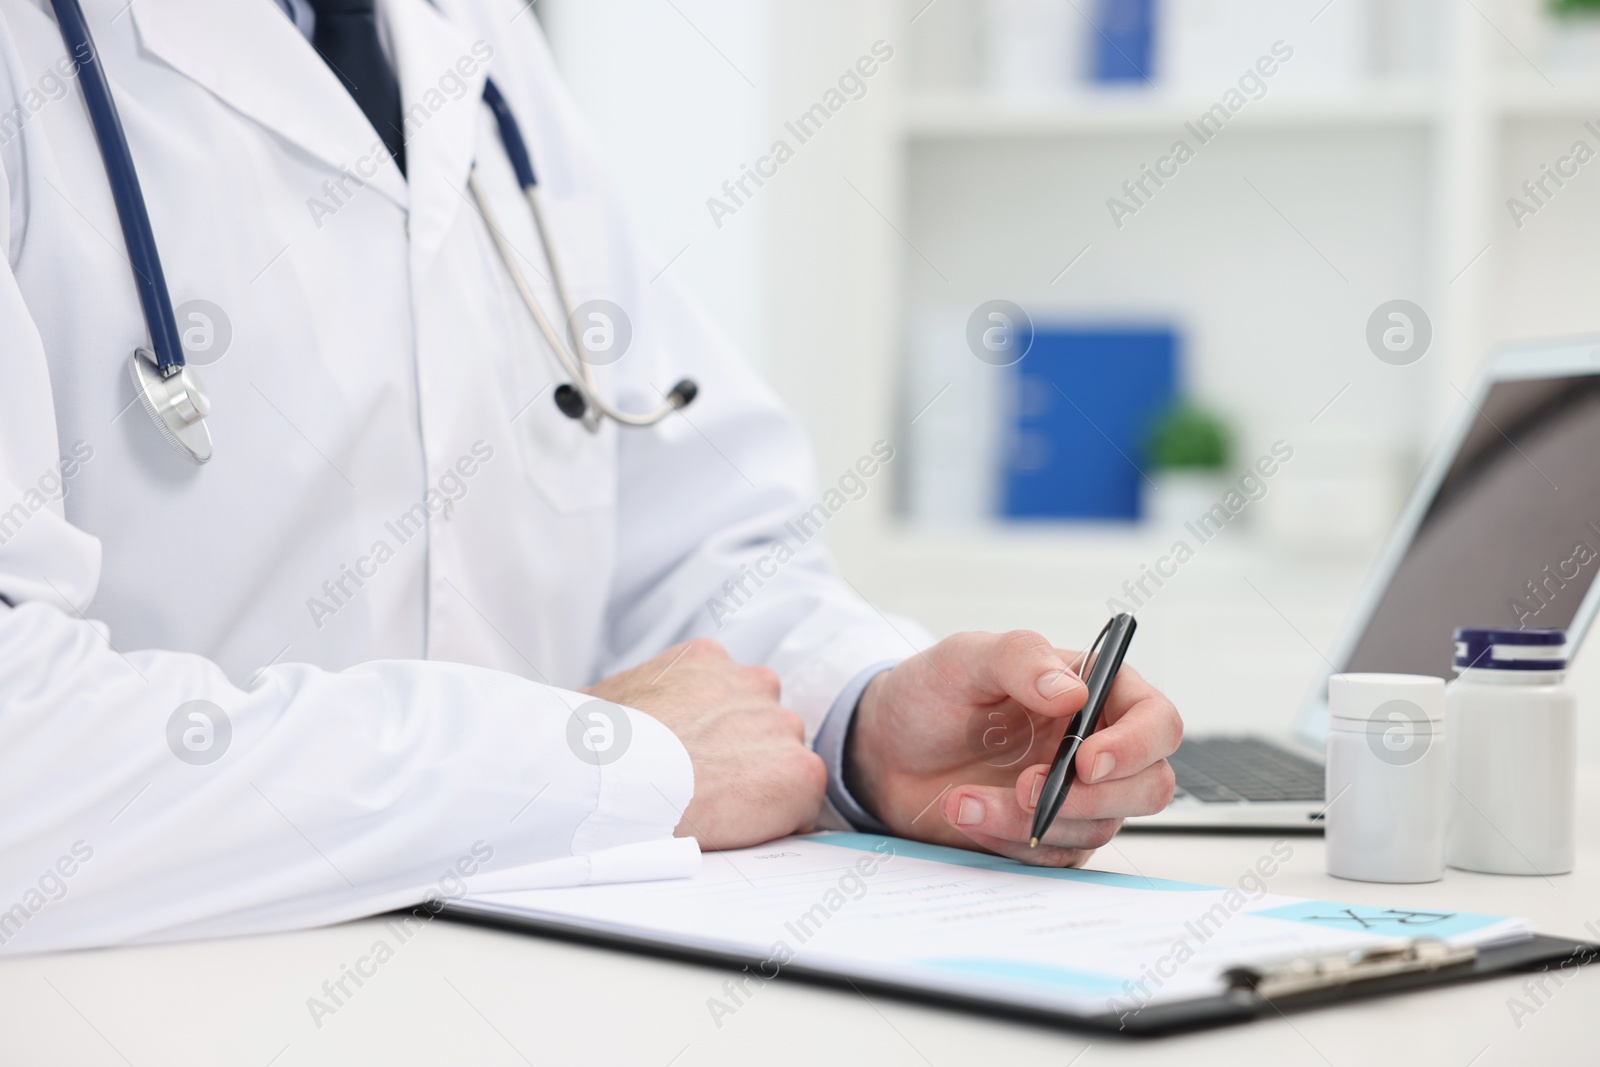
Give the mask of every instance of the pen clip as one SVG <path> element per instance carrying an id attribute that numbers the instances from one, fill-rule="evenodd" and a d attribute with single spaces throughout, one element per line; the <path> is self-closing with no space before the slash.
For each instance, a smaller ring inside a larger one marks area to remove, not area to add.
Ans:
<path id="1" fill-rule="evenodd" d="M 1103 625 L 1101 630 L 1087 649 L 1081 653 L 1077 665 L 1073 670 L 1080 680 L 1086 680 L 1086 673 L 1090 666 L 1089 660 L 1104 640 L 1110 630 L 1113 620 L 1109 620 Z"/>

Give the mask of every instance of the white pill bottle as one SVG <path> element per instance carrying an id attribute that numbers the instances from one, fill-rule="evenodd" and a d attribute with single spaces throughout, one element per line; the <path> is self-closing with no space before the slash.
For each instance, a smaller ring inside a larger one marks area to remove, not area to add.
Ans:
<path id="1" fill-rule="evenodd" d="M 1449 806 L 1446 837 L 1446 863 L 1455 868 L 1496 874 L 1549 875 L 1571 872 L 1575 859 L 1576 696 L 1565 684 L 1566 640 L 1565 631 L 1465 628 L 1456 630 L 1454 664 L 1458 675 L 1447 687 Z"/>
<path id="2" fill-rule="evenodd" d="M 1408 883 L 1435 881 L 1443 876 L 1445 864 L 1445 826 L 1447 807 L 1445 684 L 1440 677 L 1391 674 L 1335 674 L 1329 678 L 1330 729 L 1327 738 L 1325 833 L 1326 870 L 1335 877 L 1373 882 Z"/>

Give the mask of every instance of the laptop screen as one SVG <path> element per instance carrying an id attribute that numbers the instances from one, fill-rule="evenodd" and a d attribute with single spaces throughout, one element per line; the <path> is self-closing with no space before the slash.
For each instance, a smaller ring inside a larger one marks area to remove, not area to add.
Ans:
<path id="1" fill-rule="evenodd" d="M 1347 663 L 1344 671 L 1428 674 L 1451 679 L 1452 634 L 1455 627 L 1568 628 L 1600 565 L 1600 374 L 1495 383 L 1477 409 L 1462 443 Z"/>

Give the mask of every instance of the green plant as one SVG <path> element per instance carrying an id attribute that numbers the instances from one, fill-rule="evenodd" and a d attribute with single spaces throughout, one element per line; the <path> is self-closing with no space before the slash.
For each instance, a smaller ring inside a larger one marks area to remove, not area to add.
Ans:
<path id="1" fill-rule="evenodd" d="M 1224 421 L 1218 416 L 1187 401 L 1180 401 L 1169 408 L 1154 420 L 1145 439 L 1145 454 L 1148 464 L 1159 470 L 1187 469 L 1216 471 L 1227 467 L 1232 447 L 1231 435 Z"/>
<path id="2" fill-rule="evenodd" d="M 1549 10 L 1554 14 L 1560 16 L 1595 14 L 1600 14 L 1600 0 L 1548 0 Z"/>

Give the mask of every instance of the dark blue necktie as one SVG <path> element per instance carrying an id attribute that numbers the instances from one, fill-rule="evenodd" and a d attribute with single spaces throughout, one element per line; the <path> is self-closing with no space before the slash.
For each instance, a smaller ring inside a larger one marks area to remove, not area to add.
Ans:
<path id="1" fill-rule="evenodd" d="M 313 42 L 315 48 L 351 94 L 401 169 L 405 172 L 405 149 L 400 92 L 397 79 L 382 48 L 375 13 L 375 0 L 308 0 L 315 14 Z"/>

